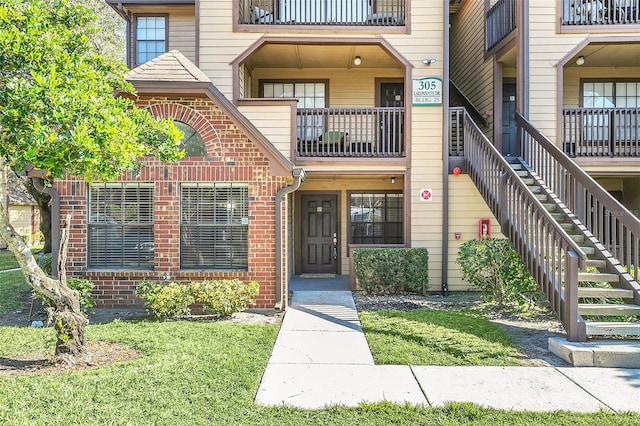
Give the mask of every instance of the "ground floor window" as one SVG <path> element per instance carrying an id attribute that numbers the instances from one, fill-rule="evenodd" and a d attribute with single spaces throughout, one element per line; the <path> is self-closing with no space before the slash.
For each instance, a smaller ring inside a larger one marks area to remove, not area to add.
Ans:
<path id="1" fill-rule="evenodd" d="M 154 242 L 153 201 L 153 185 L 148 183 L 102 183 L 90 185 L 89 191 L 88 238 L 88 266 L 93 268 L 126 269 L 153 269 Z"/>
<path id="2" fill-rule="evenodd" d="M 186 183 L 181 185 L 180 228 L 180 261 L 182 269 L 217 269 L 248 270 L 248 185 L 244 183 L 218 183 Z"/>
<path id="3" fill-rule="evenodd" d="M 404 244 L 403 233 L 403 194 L 395 192 L 381 193 L 349 193 L 350 205 L 349 243 L 354 244 Z"/>

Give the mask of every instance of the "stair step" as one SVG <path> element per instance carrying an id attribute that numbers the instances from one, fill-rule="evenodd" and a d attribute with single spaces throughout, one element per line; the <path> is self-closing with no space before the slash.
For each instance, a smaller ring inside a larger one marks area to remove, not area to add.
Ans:
<path id="1" fill-rule="evenodd" d="M 633 291 L 628 289 L 610 288 L 600 288 L 582 287 L 578 287 L 578 297 L 581 298 L 633 298 Z"/>
<path id="2" fill-rule="evenodd" d="M 640 305 L 630 304 L 578 304 L 578 310 L 579 314 L 584 315 L 620 316 L 624 316 L 626 315 L 631 316 L 640 315 Z"/>
<path id="3" fill-rule="evenodd" d="M 516 174 L 520 177 L 527 177 L 529 174 L 529 172 L 525 170 L 516 170 Z"/>
<path id="4" fill-rule="evenodd" d="M 536 197 L 539 201 L 544 202 L 548 200 L 548 198 L 546 194 L 535 194 Z"/>
<path id="5" fill-rule="evenodd" d="M 529 190 L 533 193 L 536 194 L 540 194 L 541 192 L 541 187 L 537 185 L 530 185 L 532 186 L 528 186 Z"/>
<path id="6" fill-rule="evenodd" d="M 586 322 L 586 334 L 590 335 L 613 336 L 617 335 L 636 336 L 640 336 L 640 323 L 632 322 Z"/>
<path id="7" fill-rule="evenodd" d="M 574 225 L 572 224 L 574 223 L 567 222 L 563 222 L 558 224 L 565 230 L 572 230 Z"/>
<path id="8" fill-rule="evenodd" d="M 543 204 L 543 205 L 547 211 L 552 212 L 553 212 L 557 209 L 557 205 L 556 204 L 544 203 Z"/>
<path id="9" fill-rule="evenodd" d="M 588 255 L 595 254 L 595 248 L 593 247 L 580 247 L 583 252 Z"/>
<path id="10" fill-rule="evenodd" d="M 571 235 L 569 236 L 573 239 L 572 240 L 578 243 L 583 243 L 585 240 L 585 236 L 583 235 L 577 235 L 573 234 L 575 235 Z"/>
<path id="11" fill-rule="evenodd" d="M 586 265 L 587 267 L 602 268 L 606 267 L 606 262 L 605 260 L 595 259 L 587 259 Z"/>
<path id="12" fill-rule="evenodd" d="M 513 170 L 522 170 L 523 168 L 522 164 L 520 163 L 511 163 L 510 165 Z"/>
<path id="13" fill-rule="evenodd" d="M 578 272 L 578 282 L 619 282 L 619 275 L 615 274 L 604 273 Z"/>
<path id="14" fill-rule="evenodd" d="M 551 215 L 556 221 L 561 222 L 565 217 L 564 213 L 558 212 L 556 213 L 551 213 Z"/>
<path id="15" fill-rule="evenodd" d="M 527 186 L 532 185 L 536 182 L 535 181 L 533 178 L 522 178 L 523 181 Z"/>

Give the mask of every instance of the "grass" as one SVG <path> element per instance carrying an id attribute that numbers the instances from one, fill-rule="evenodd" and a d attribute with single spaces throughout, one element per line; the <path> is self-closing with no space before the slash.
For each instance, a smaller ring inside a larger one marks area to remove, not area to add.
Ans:
<path id="1" fill-rule="evenodd" d="M 356 424 L 379 425 L 502 425 L 615 425 L 640 423 L 640 415 L 599 412 L 586 414 L 563 412 L 535 413 L 488 409 L 469 404 L 450 404 L 440 408 L 427 408 L 387 404 L 364 404 L 357 408 L 332 407 L 321 410 L 304 410 L 281 407 L 265 407 L 254 405 L 253 399 L 279 329 L 273 325 L 248 325 L 224 323 L 172 322 L 116 322 L 107 324 L 89 325 L 88 338 L 123 342 L 142 351 L 144 355 L 134 361 L 89 371 L 53 376 L 22 376 L 0 377 L 0 425 L 46 425 L 53 424 L 76 425 L 273 425 L 351 425 Z M 51 329 L 0 327 L 0 359 L 34 351 L 53 348 L 54 335 Z"/>
<path id="2" fill-rule="evenodd" d="M 519 352 L 511 343 L 508 337 L 496 326 L 480 314 L 469 310 L 446 310 L 421 309 L 410 311 L 392 311 L 360 312 L 360 318 L 368 342 L 376 364 L 405 365 L 473 366 L 488 365 L 510 366 L 519 365 Z"/>
<path id="3" fill-rule="evenodd" d="M 9 311 L 18 309 L 23 305 L 26 295 L 30 292 L 31 288 L 26 282 L 22 271 L 19 270 L 0 273 L 0 315 L 2 315 Z"/>
<path id="4" fill-rule="evenodd" d="M 14 269 L 19 267 L 18 263 L 15 257 L 11 251 L 7 250 L 0 250 L 0 271 L 2 271 L 10 269 Z"/>

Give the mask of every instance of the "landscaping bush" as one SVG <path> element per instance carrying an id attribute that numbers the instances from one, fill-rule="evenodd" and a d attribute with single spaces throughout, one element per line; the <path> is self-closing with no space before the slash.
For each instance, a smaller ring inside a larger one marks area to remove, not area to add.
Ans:
<path id="1" fill-rule="evenodd" d="M 458 251 L 457 262 L 460 266 L 463 278 L 471 284 L 473 288 L 481 291 L 484 300 L 495 301 L 500 308 L 505 304 L 515 304 L 521 307 L 528 308 L 535 304 L 542 296 L 534 280 L 507 239 L 484 239 L 482 240 L 471 240 L 464 243 Z"/>
<path id="2" fill-rule="evenodd" d="M 429 286 L 428 277 L 428 251 L 424 248 L 358 248 L 353 250 L 353 258 L 356 276 L 361 287 L 369 294 L 383 293 L 390 294 L 407 291 L 426 294 Z"/>
<path id="3" fill-rule="evenodd" d="M 258 295 L 259 286 L 257 282 L 253 281 L 245 283 L 238 279 L 231 280 L 221 280 L 194 282 L 181 284 L 173 282 L 165 285 L 151 281 L 142 281 L 138 283 L 136 294 L 144 301 L 147 311 L 158 319 L 164 319 L 192 315 L 191 306 L 199 303 L 205 311 L 216 317 L 227 316 L 241 311 L 254 302 L 254 298 Z"/>

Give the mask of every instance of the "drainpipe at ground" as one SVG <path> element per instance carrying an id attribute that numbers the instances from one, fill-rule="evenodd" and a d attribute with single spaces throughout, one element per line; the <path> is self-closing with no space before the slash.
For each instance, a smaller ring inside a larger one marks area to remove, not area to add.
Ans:
<path id="1" fill-rule="evenodd" d="M 304 170 L 300 168 L 293 169 L 293 176 L 294 180 L 292 184 L 282 188 L 276 193 L 275 200 L 276 204 L 275 211 L 275 229 L 276 263 L 276 279 L 275 310 L 282 310 L 283 306 L 283 287 L 282 264 L 283 253 L 282 252 L 282 235 L 283 231 L 282 222 L 282 203 L 284 196 L 285 196 L 297 190 L 305 179 L 305 174 Z"/>

